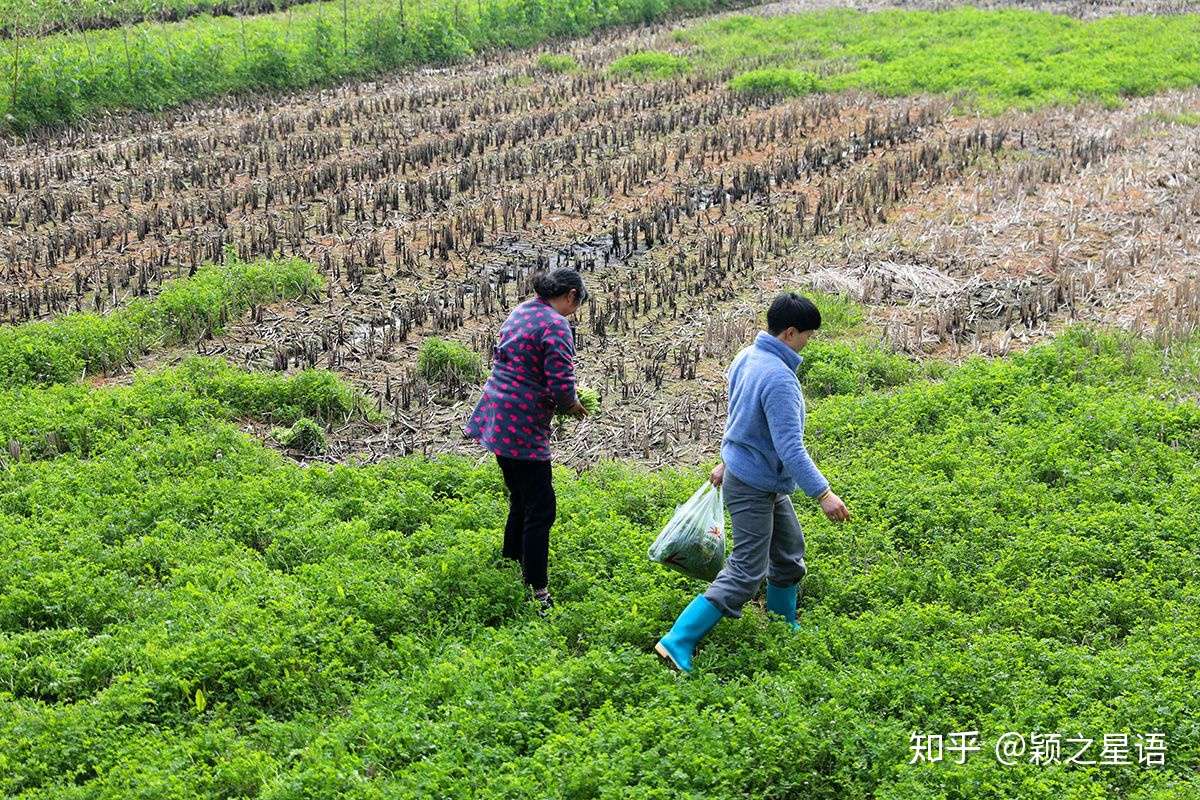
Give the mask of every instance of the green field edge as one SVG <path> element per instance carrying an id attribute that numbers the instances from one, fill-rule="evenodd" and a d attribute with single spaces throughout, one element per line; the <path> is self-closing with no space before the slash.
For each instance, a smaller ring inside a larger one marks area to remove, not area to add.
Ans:
<path id="1" fill-rule="evenodd" d="M 227 323 L 254 307 L 280 301 L 313 298 L 326 284 L 314 265 L 297 257 L 244 262 L 228 251 L 225 263 L 200 266 L 192 275 L 165 282 L 154 298 L 136 297 L 109 313 L 74 312 L 46 321 L 37 321 L 0 327 L 0 384 L 8 387 L 29 385 L 36 386 L 70 383 L 88 376 L 105 375 L 134 365 L 137 358 L 155 349 L 220 334 Z"/>
<path id="2" fill-rule="evenodd" d="M 1011 9 L 980 9 L 968 6 L 941 10 L 816 11 L 767 17 L 735 14 L 675 31 L 671 40 L 684 46 L 693 68 L 712 74 L 732 73 L 727 86 L 736 95 L 767 100 L 859 89 L 889 98 L 926 94 L 955 96 L 955 112 L 994 116 L 1010 109 L 1026 110 L 1091 102 L 1113 110 L 1129 99 L 1200 85 L 1200 15 L 1119 15 L 1084 21 L 1052 12 Z"/>
<path id="3" fill-rule="evenodd" d="M 705 478 L 702 466 L 652 470 L 621 462 L 555 471 L 559 509 L 550 564 L 558 607 L 541 620 L 498 546 L 507 506 L 500 472 L 487 459 L 403 457 L 363 466 L 297 464 L 233 427 L 229 415 L 274 404 L 301 406 L 326 392 L 199 358 L 186 368 L 139 374 L 131 387 L 52 386 L 0 390 L 0 418 L 45 428 L 55 413 L 92 420 L 89 447 L 3 461 L 0 486 L 0 793 L 23 796 L 342 798 L 463 797 L 763 796 L 805 782 L 807 797 L 976 798 L 1022 797 L 1043 800 L 1107 798 L 1182 800 L 1196 787 L 1196 620 L 1200 434 L 1196 340 L 1162 348 L 1133 334 L 1076 324 L 1049 342 L 1004 358 L 972 357 L 939 380 L 825 398 L 810 409 L 806 440 L 855 517 L 837 528 L 798 496 L 795 503 L 809 542 L 799 633 L 751 606 L 706 637 L 687 680 L 658 663 L 651 646 L 700 585 L 647 560 L 646 547 L 671 511 Z M 1169 748 L 1165 767 L 1046 769 L 1003 767 L 982 752 L 967 766 L 907 767 L 911 731 L 1061 731 L 1068 734 L 1163 731 Z M 829 338 L 857 335 L 855 314 L 830 312 Z"/>
<path id="4" fill-rule="evenodd" d="M 474 2 L 431 0 L 387 5 L 358 1 L 311 3 L 289 12 L 236 18 L 200 16 L 181 23 L 140 25 L 86 34 L 60 34 L 30 41 L 10 40 L 0 49 L 0 133 L 23 134 L 79 121 L 103 111 L 132 110 L 155 111 L 179 106 L 190 101 L 252 92 L 294 90 L 349 79 L 361 79 L 416 65 L 460 63 L 481 52 L 522 48 L 580 36 L 599 29 L 650 23 L 752 5 L 741 0 L 478 0 Z"/>
<path id="5" fill-rule="evenodd" d="M 104 30 L 125 25 L 180 22 L 199 15 L 234 17 L 277 12 L 320 0 L 169 0 L 151 7 L 140 0 L 120 0 L 110 3 L 93 0 L 0 0 L 0 41 L 20 37 L 32 38 L 64 33 Z"/>

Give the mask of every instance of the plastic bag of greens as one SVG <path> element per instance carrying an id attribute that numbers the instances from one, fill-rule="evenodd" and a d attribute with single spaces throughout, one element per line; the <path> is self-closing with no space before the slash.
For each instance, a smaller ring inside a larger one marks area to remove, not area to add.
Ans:
<path id="1" fill-rule="evenodd" d="M 722 493 L 706 480 L 687 502 L 677 507 L 670 520 L 649 548 L 650 559 L 691 577 L 711 582 L 724 565 L 725 555 L 724 515 Z"/>

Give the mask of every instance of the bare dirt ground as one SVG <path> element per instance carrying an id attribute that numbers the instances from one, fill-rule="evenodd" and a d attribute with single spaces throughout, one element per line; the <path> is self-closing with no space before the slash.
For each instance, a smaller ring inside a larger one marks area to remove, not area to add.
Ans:
<path id="1" fill-rule="evenodd" d="M 580 382 L 602 391 L 603 414 L 562 429 L 557 458 L 577 466 L 613 456 L 660 463 L 693 463 L 714 456 L 724 416 L 723 365 L 754 335 L 769 297 L 784 286 L 843 291 L 862 301 L 884 340 L 916 357 L 956 358 L 1022 348 L 1076 319 L 1101 321 L 1170 337 L 1200 323 L 1200 129 L 1181 122 L 1180 111 L 1200 112 L 1200 91 L 1134 99 L 1116 111 L 1085 107 L 975 119 L 951 115 L 945 98 L 894 100 L 853 93 L 765 105 L 736 101 L 717 78 L 689 77 L 647 85 L 617 81 L 604 71 L 615 57 L 647 47 L 678 49 L 661 26 L 598 36 L 557 49 L 574 54 L 583 69 L 563 76 L 538 71 L 535 52 L 493 56 L 451 69 L 425 70 L 334 89 L 205 103 L 158 115 L 120 115 L 25 142 L 0 143 L 0 316 L 12 323 L 79 310 L 108 310 L 234 248 L 244 259 L 278 253 L 308 257 L 324 272 L 330 289 L 322 298 L 258 309 L 216 337 L 150 354 L 138 366 L 171 363 L 193 352 L 216 354 L 258 370 L 332 367 L 367 393 L 390 418 L 383 426 L 355 423 L 333 433 L 331 459 L 372 459 L 412 452 L 482 452 L 458 433 L 479 389 L 429 384 L 415 374 L 416 350 L 428 335 L 460 340 L 487 358 L 506 311 L 530 294 L 529 277 L 555 263 L 578 266 L 595 294 L 576 320 Z M 1087 16 L 1131 10 L 1131 4 L 1105 3 L 1007 3 Z M 757 14 L 836 6 L 875 8 L 914 4 L 783 2 L 755 9 Z M 1191 3 L 1141 2 L 1141 11 L 1196 10 Z"/>

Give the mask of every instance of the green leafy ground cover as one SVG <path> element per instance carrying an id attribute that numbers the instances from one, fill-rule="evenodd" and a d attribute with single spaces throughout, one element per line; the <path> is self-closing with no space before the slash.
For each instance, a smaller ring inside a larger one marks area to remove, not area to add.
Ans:
<path id="1" fill-rule="evenodd" d="M 722 622 L 701 647 L 691 679 L 667 671 L 650 648 L 700 585 L 649 562 L 645 550 L 676 503 L 691 494 L 704 470 L 650 472 L 615 463 L 557 476 L 559 519 L 552 538 L 551 580 L 559 606 L 542 621 L 522 590 L 516 566 L 498 557 L 506 505 L 501 476 L 489 461 L 403 459 L 369 466 L 301 467 L 236 429 L 247 416 L 285 425 L 354 414 L 354 395 L 325 372 L 265 377 L 202 358 L 115 389 L 74 384 L 0 389 L 0 434 L 26 444 L 0 468 L 0 793 L 21 798 L 390 798 L 403 797 L 742 798 L 1121 798 L 1185 800 L 1200 793 L 1200 616 L 1200 468 L 1200 346 L 1164 351 L 1126 336 L 1073 328 L 1052 342 L 1005 360 L 971 360 L 934 382 L 922 376 L 885 390 L 833 394 L 809 403 L 810 448 L 856 516 L 843 528 L 828 522 L 808 503 L 797 502 L 810 547 L 799 633 L 749 607 L 743 620 Z M 1006 731 L 1165 733 L 1168 749 L 1163 767 L 1000 766 L 988 748 Z M 965 764 L 910 765 L 909 733 L 982 730 L 984 749 Z M 72 445 L 63 451 L 37 448 L 51 430 Z"/>
<path id="2" fill-rule="evenodd" d="M 301 4 L 312 0 L 154 0 L 150 3 L 145 0 L 0 0 L 0 36 L 10 36 L 16 34 L 47 33 L 66 29 L 81 29 L 101 28 L 153 19 L 162 20 L 177 20 L 202 13 L 221 14 L 253 14 L 279 10 L 288 6 Z"/>
<path id="3" fill-rule="evenodd" d="M 697 48 L 696 62 L 709 69 L 736 69 L 731 88 L 750 94 L 805 94 L 815 91 L 863 89 L 893 97 L 924 93 L 965 93 L 965 105 L 987 112 L 1090 101 L 1116 107 L 1123 98 L 1200 85 L 1200 15 L 1131 16 L 1121 15 L 1086 21 L 1049 13 L 964 7 L 943 11 L 894 11 L 864 12 L 840 10 L 768 17 L 732 16 L 676 32 L 676 38 Z"/>
<path id="4" fill-rule="evenodd" d="M 574 57 L 568 54 L 542 53 L 538 58 L 536 63 L 539 69 L 545 72 L 552 73 L 566 73 L 571 72 L 579 68 L 579 64 Z"/>
<path id="5" fill-rule="evenodd" d="M 159 345 L 175 343 L 221 331 L 226 323 L 254 306 L 286 299 L 298 299 L 319 291 L 323 281 L 313 265 L 297 258 L 245 263 L 231 256 L 224 265 L 205 265 L 189 277 L 166 282 L 154 299 L 135 298 L 109 314 L 80 313 L 65 315 L 54 320 L 0 328 L 0 384 L 7 386 L 30 384 L 41 385 L 70 382 L 89 374 L 103 373 L 132 363 L 134 359 Z"/>
<path id="6" fill-rule="evenodd" d="M 618 58 L 610 66 L 610 71 L 615 75 L 628 78 L 661 79 L 670 78 L 687 72 L 690 68 L 688 61 L 682 57 L 667 53 L 655 51 L 642 51 Z"/>
<path id="7" fill-rule="evenodd" d="M 422 343 L 419 350 L 417 364 L 417 372 L 430 381 L 437 381 L 449 378 L 457 378 L 473 383 L 483 379 L 483 367 L 479 355 L 463 344 L 436 337 L 428 337 Z"/>
<path id="8" fill-rule="evenodd" d="M 161 109 L 195 99 L 242 91 L 292 89 L 346 78 L 363 77 L 406 66 L 460 61 L 484 49 L 528 46 L 556 37 L 578 36 L 605 26 L 653 21 L 674 14 L 696 14 L 733 5 L 723 0 L 411 0 L 405 3 L 382 3 L 366 0 L 335 1 L 300 6 L 289 12 L 237 18 L 202 16 L 178 23 L 146 24 L 114 30 L 56 35 L 33 40 L 13 39 L 0 48 L 0 130 L 23 132 L 34 126 L 69 122 L 103 109 Z"/>
<path id="9" fill-rule="evenodd" d="M 935 379 L 943 377 L 949 368 L 946 362 L 934 359 L 922 361 L 895 351 L 884 343 L 875 327 L 867 324 L 862 306 L 846 295 L 805 289 L 804 293 L 816 303 L 821 312 L 822 325 L 809 341 L 803 352 L 804 361 L 796 371 L 803 383 L 806 398 L 817 398 L 841 394 L 852 394 L 898 386 L 923 377 Z"/>

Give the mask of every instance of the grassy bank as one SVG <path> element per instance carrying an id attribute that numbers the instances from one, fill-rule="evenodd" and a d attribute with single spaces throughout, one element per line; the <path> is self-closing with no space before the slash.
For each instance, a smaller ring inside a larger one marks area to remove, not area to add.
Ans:
<path id="1" fill-rule="evenodd" d="M 122 390 L 69 387 L 2 391 L 3 420 L 31 420 L 22 431 L 116 403 L 127 421 L 82 449 L 5 461 L 0 477 L 0 792 L 23 797 L 415 798 L 420 797 L 637 797 L 980 798 L 1184 800 L 1199 791 L 1199 569 L 1200 413 L 1195 403 L 1200 347 L 1163 351 L 1128 337 L 1076 328 L 1051 343 L 1005 360 L 974 359 L 935 382 L 920 377 L 886 391 L 840 393 L 809 403 L 810 448 L 856 516 L 845 528 L 828 523 L 808 502 L 796 501 L 810 547 L 799 634 L 750 607 L 740 621 L 723 621 L 703 644 L 691 679 L 673 676 L 651 653 L 652 644 L 701 585 L 649 562 L 645 550 L 674 505 L 691 494 L 703 470 L 648 472 L 615 464 L 557 476 L 559 520 L 552 537 L 551 579 L 560 607 L 540 620 L 498 548 L 506 509 L 502 478 L 490 462 L 407 459 L 366 467 L 301 468 L 233 429 L 230 415 L 261 412 L 262 402 L 213 385 L 240 386 L 239 371 L 197 362 L 191 374 L 167 373 Z M 999 765 L 990 748 L 1007 730 L 1093 737 L 1128 732 L 1132 767 Z M 981 730 L 983 750 L 959 764 L 910 766 L 909 734 Z M 1136 765 L 1137 733 L 1163 732 L 1167 745 L 1164 766 Z M 313 411 L 325 398 L 274 377 L 275 402 Z"/>
<path id="2" fill-rule="evenodd" d="M 442 64 L 463 60 L 481 49 L 527 46 L 556 37 L 577 36 L 605 26 L 653 21 L 674 14 L 699 13 L 732 5 L 724 0 L 420 0 L 385 4 L 355 0 L 309 4 L 281 13 L 239 18 L 204 16 L 173 24 L 145 24 L 121 29 L 10 40 L 0 55 L 0 122 L 9 132 L 68 122 L 105 109 L 159 109 L 195 99 L 248 90 L 292 89 L 424 63 Z"/>
<path id="3" fill-rule="evenodd" d="M 965 93 L 965 105 L 987 112 L 1089 101 L 1115 106 L 1124 98 L 1200 85 L 1200 15 L 1131 16 L 1117 15 L 1088 22 L 1050 13 L 1009 10 L 987 11 L 966 7 L 945 11 L 884 11 L 868 13 L 843 10 L 771 17 L 733 16 L 677 32 L 678 39 L 697 48 L 697 60 L 705 69 L 732 68 L 738 71 L 731 87 L 747 94 L 790 95 L 861 88 L 892 97 L 924 93 Z"/>
<path id="4" fill-rule="evenodd" d="M 318 291 L 323 283 L 314 266 L 297 258 L 247 263 L 231 259 L 227 264 L 202 266 L 193 276 L 168 282 L 153 299 L 136 298 L 107 314 L 81 313 L 65 315 L 54 320 L 0 328 L 0 385 L 12 386 L 68 383 L 90 374 L 104 373 L 132 364 L 133 360 L 156 346 L 181 342 L 200 336 L 219 333 L 225 324 L 255 306 L 281 300 L 299 298 Z"/>
<path id="5" fill-rule="evenodd" d="M 233 15 L 265 13 L 303 4 L 314 0 L 158 0 L 150 4 L 143 0 L 0 0 L 0 37 L 45 35 L 61 31 L 101 29 L 147 21 L 176 21 L 200 14 Z"/>

